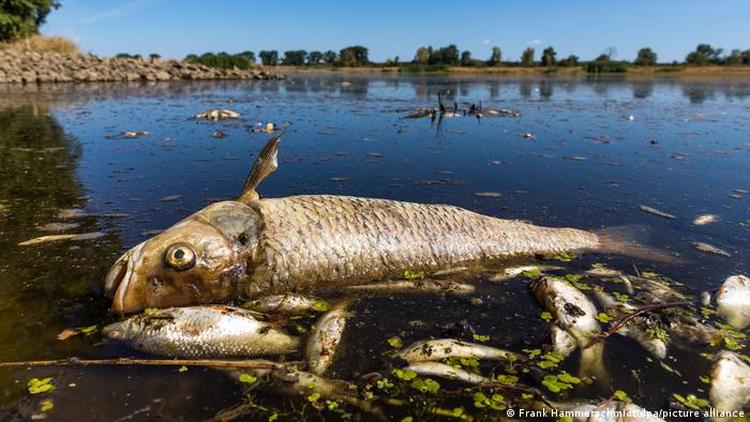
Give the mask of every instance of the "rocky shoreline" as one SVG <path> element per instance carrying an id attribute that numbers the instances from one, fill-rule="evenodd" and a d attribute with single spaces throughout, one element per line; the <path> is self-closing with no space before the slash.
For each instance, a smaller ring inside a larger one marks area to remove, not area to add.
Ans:
<path id="1" fill-rule="evenodd" d="M 136 58 L 101 58 L 90 55 L 68 55 L 53 53 L 43 53 L 9 50 L 0 50 L 0 83 L 21 83 L 25 84 L 57 82 L 94 82 L 139 81 L 202 80 L 242 79 L 263 80 L 276 80 L 285 79 L 285 75 L 267 70 L 261 67 L 255 67 L 245 70 L 235 69 L 219 69 L 183 61 Z"/>

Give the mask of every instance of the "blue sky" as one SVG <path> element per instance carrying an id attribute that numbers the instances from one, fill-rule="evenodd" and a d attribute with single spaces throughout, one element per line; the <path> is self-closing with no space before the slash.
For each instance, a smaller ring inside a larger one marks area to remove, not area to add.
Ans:
<path id="1" fill-rule="evenodd" d="M 41 32 L 47 34 L 67 36 L 77 41 L 83 50 L 106 56 L 122 52 L 143 54 L 158 53 L 165 57 L 180 58 L 189 53 L 275 49 L 282 53 L 288 49 L 337 50 L 348 45 L 359 44 L 369 47 L 371 60 L 381 61 L 398 55 L 403 60 L 411 60 L 419 45 L 443 46 L 454 42 L 461 50 L 469 50 L 475 58 L 487 59 L 492 45 L 500 45 L 505 59 L 517 59 L 526 45 L 541 49 L 551 44 L 558 52 L 558 57 L 576 54 L 583 59 L 593 58 L 610 46 L 616 48 L 618 58 L 632 59 L 640 47 L 650 46 L 658 53 L 660 61 L 680 60 L 701 41 L 716 47 L 750 49 L 750 29 L 747 25 L 750 8 L 749 0 L 635 0 L 627 1 L 561 0 L 465 1 L 457 0 L 381 1 L 329 0 L 324 1 L 134 0 L 62 0 L 62 7 L 51 14 Z"/>

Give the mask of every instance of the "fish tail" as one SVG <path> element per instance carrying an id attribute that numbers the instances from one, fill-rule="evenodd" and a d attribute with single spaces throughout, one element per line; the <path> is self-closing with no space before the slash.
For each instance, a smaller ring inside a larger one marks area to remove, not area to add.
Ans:
<path id="1" fill-rule="evenodd" d="M 272 137 L 266 144 L 259 154 L 249 174 L 239 198 L 243 202 L 257 201 L 260 197 L 256 190 L 258 186 L 264 179 L 278 168 L 278 151 L 279 145 L 283 131 L 282 134 Z"/>
<path id="2" fill-rule="evenodd" d="M 648 231 L 644 226 L 636 225 L 630 225 L 626 226 L 618 226 L 601 229 L 595 232 L 598 237 L 599 242 L 595 250 L 596 252 L 621 255 L 644 260 L 668 263 L 678 263 L 682 262 L 675 252 L 670 251 L 647 246 L 644 245 L 643 239 L 648 237 Z"/>

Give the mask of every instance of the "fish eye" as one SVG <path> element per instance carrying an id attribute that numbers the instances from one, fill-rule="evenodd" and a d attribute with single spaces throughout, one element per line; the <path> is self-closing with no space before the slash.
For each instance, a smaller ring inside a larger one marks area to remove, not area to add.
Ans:
<path id="1" fill-rule="evenodd" d="M 194 266 L 196 261 L 196 255 L 194 251 L 189 245 L 183 243 L 179 243 L 171 246 L 167 251 L 165 255 L 165 261 L 168 266 L 178 271 L 188 270 Z"/>

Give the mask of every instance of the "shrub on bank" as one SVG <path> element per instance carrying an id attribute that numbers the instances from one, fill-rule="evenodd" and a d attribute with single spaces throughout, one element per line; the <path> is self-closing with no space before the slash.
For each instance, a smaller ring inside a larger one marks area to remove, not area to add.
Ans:
<path id="1" fill-rule="evenodd" d="M 194 55 L 189 55 L 185 57 L 185 61 L 196 64 L 200 64 L 215 68 L 224 69 L 230 69 L 236 67 L 241 70 L 245 70 L 251 67 L 251 63 L 246 55 L 239 54 L 231 55 L 224 52 L 218 53 L 205 53 L 200 56 Z"/>
<path id="2" fill-rule="evenodd" d="M 79 49 L 75 42 L 63 37 L 55 36 L 44 36 L 36 35 L 8 43 L 0 44 L 0 48 L 9 49 L 17 51 L 28 51 L 40 53 L 56 53 L 70 55 L 74 55 L 79 53 Z"/>

